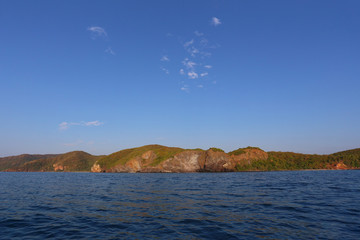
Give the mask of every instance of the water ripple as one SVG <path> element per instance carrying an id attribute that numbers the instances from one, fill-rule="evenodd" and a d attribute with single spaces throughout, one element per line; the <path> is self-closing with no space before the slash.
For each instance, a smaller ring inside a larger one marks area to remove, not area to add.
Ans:
<path id="1" fill-rule="evenodd" d="M 360 188 L 358 184 L 360 177 L 360 171 L 297 171 L 289 172 L 224 173 L 178 174 L 103 174 L 81 173 L 0 173 L 0 239 L 20 238 L 37 239 L 49 238 L 54 239 L 207 239 L 252 239 L 256 238 L 273 239 L 360 239 Z"/>

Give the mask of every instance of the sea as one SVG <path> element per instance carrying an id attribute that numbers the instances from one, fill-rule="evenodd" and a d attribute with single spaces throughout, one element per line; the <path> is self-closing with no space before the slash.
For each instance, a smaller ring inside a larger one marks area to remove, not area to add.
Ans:
<path id="1" fill-rule="evenodd" d="M 341 171 L 323 171 L 246 172 L 228 173 L 116 173 L 46 173 L 0 172 L 0 239 L 224 239 L 360 239 L 360 171 L 353 170 Z"/>

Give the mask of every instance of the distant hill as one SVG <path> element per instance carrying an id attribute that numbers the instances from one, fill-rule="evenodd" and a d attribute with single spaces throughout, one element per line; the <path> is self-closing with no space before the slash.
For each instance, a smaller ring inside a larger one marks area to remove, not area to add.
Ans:
<path id="1" fill-rule="evenodd" d="M 28 154 L 22 154 L 22 155 L 6 157 L 0 158 L 0 171 L 4 171 L 8 169 L 16 169 L 20 167 L 26 163 L 34 160 L 41 159 L 45 159 L 57 156 L 57 154 L 53 154 L 41 155 L 36 154 L 32 155 Z"/>
<path id="2" fill-rule="evenodd" d="M 197 149 L 186 149 L 156 145 L 148 145 L 140 147 L 122 150 L 106 156 L 94 156 L 85 152 L 77 151 L 61 154 L 39 155 L 33 155 L 25 154 L 17 156 L 0 158 L 0 171 L 27 171 L 31 172 L 48 171 L 55 171 L 74 172 L 78 171 L 107 172 L 214 172 L 237 171 L 262 171 L 285 170 L 322 169 L 360 169 L 360 149 L 349 150 L 327 155 L 305 154 L 289 152 L 266 152 L 259 148 L 255 147 L 240 148 L 236 150 L 226 153 L 222 149 L 216 148 L 211 148 L 207 150 Z"/>
<path id="3" fill-rule="evenodd" d="M 54 155 L 30 155 L 27 157 L 23 157 L 24 155 L 17 156 L 5 158 L 0 159 L 0 162 L 4 164 L 0 171 L 23 171 L 27 172 L 50 171 L 64 171 L 68 172 L 77 171 L 90 171 L 91 167 L 94 163 L 100 156 L 94 156 L 82 151 L 69 152 L 69 153 Z"/>
<path id="4" fill-rule="evenodd" d="M 344 151 L 328 155 L 306 154 L 297 153 L 289 152 L 268 152 L 268 159 L 264 160 L 259 160 L 255 161 L 248 165 L 244 166 L 238 168 L 238 170 L 259 170 L 263 171 L 280 170 L 288 170 L 311 169 L 356 169 L 360 167 L 360 149 L 354 149 L 352 150 Z"/>
<path id="5" fill-rule="evenodd" d="M 156 156 L 151 162 L 152 166 L 156 165 L 160 163 L 164 160 L 168 159 L 172 157 L 176 154 L 186 150 L 181 148 L 169 147 L 158 145 L 147 145 L 141 147 L 122 150 L 103 157 L 98 160 L 97 163 L 106 169 L 110 169 L 117 166 L 121 165 L 125 165 L 127 163 L 131 160 L 141 156 L 148 151 L 152 151 Z"/>

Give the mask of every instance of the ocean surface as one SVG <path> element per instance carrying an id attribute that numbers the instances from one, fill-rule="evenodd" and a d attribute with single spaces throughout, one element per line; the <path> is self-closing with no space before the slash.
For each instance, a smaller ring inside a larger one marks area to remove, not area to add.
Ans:
<path id="1" fill-rule="evenodd" d="M 177 239 L 360 239 L 360 171 L 286 171 L 282 172 L 203 173 L 163 174 L 57 173 L 0 173 L 0 239 Z"/>

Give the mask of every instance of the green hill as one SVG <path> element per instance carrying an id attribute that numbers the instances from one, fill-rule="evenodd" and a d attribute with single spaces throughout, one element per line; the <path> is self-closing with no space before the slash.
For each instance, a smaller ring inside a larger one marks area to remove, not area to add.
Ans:
<path id="1" fill-rule="evenodd" d="M 352 150 L 344 151 L 328 155 L 306 154 L 297 153 L 289 152 L 268 152 L 268 159 L 255 161 L 248 165 L 237 170 L 258 170 L 262 171 L 281 170 L 290 170 L 313 169 L 345 169 L 360 168 L 360 149 L 354 149 Z"/>
<path id="2" fill-rule="evenodd" d="M 335 159 L 337 161 L 342 161 L 345 165 L 354 167 L 355 168 L 360 168 L 360 148 L 356 148 L 358 149 L 355 149 L 344 151 L 339 152 L 332 154 L 329 156 L 331 159 Z"/>
<path id="3" fill-rule="evenodd" d="M 27 157 L 26 161 L 20 162 L 24 158 L 17 157 L 9 158 L 4 161 L 4 165 L 11 166 L 1 171 L 27 171 L 31 172 L 42 171 L 65 171 L 69 172 L 74 171 L 90 171 L 91 167 L 94 163 L 99 157 L 91 155 L 85 152 L 79 151 L 76 151 L 57 155 L 44 155 L 48 157 L 43 157 L 37 158 L 37 155 L 33 155 L 32 157 Z M 15 159 L 18 164 L 13 164 L 14 159 Z"/>
<path id="4" fill-rule="evenodd" d="M 171 157 L 180 152 L 185 151 L 185 149 L 173 147 L 169 147 L 158 145 L 147 145 L 141 147 L 122 150 L 101 158 L 96 162 L 104 169 L 109 169 L 117 165 L 124 165 L 130 160 L 134 158 L 139 157 L 143 154 L 149 151 L 153 151 L 157 156 L 152 163 L 153 167 L 154 166 Z"/>
<path id="5" fill-rule="evenodd" d="M 0 171 L 4 171 L 8 169 L 16 169 L 20 167 L 26 163 L 34 160 L 45 159 L 46 159 L 57 156 L 57 154 L 53 154 L 43 155 L 36 154 L 32 155 L 28 154 L 22 154 L 22 155 L 6 157 L 0 158 Z"/>

